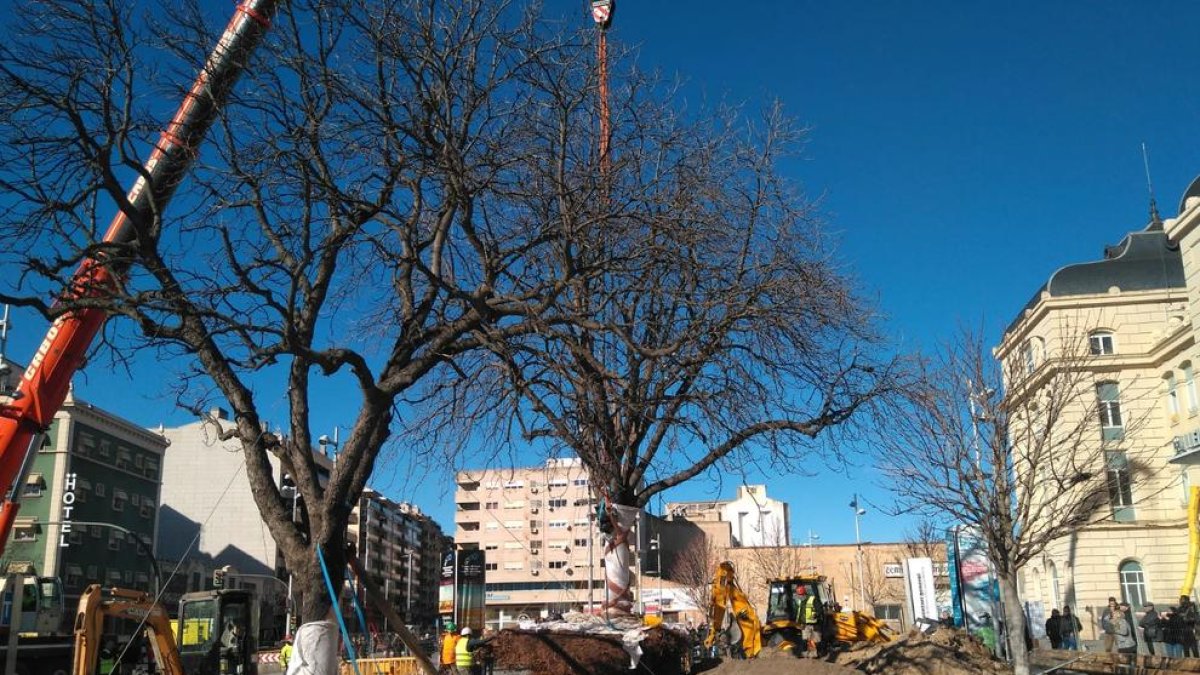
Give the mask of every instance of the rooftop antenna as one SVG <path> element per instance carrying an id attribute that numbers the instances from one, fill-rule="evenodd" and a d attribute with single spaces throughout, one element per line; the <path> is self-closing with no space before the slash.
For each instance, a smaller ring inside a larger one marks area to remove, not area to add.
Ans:
<path id="1" fill-rule="evenodd" d="M 1150 202 L 1150 224 L 1152 227 L 1157 226 L 1160 230 L 1162 225 L 1162 220 L 1158 211 L 1149 166 L 1148 155 L 1148 151 L 1145 141 L 1141 144 L 1148 191 Z"/>

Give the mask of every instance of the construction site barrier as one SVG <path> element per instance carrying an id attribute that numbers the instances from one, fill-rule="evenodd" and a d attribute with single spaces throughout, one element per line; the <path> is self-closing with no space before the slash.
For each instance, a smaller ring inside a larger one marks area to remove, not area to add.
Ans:
<path id="1" fill-rule="evenodd" d="M 421 675 L 421 670 L 416 658 L 412 657 L 392 657 L 388 658 L 377 658 L 361 659 L 357 660 L 358 670 L 361 675 Z M 341 666 L 340 675 L 354 675 L 354 666 L 348 662 L 343 662 Z"/>

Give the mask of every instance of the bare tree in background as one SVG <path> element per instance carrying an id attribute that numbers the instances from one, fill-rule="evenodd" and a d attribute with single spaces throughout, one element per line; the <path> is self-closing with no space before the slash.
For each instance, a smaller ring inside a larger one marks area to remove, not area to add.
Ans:
<path id="1" fill-rule="evenodd" d="M 224 398 L 235 420 L 223 433 L 241 442 L 246 472 L 261 515 L 301 588 L 324 589 L 316 552 L 323 551 L 336 586 L 341 586 L 345 524 L 398 417 L 406 414 L 402 397 L 420 382 L 446 374 L 452 361 L 480 344 L 533 330 L 557 330 L 549 309 L 561 291 L 605 259 L 595 251 L 557 267 L 541 263 L 563 255 L 561 204 L 596 202 L 593 160 L 577 150 L 594 126 L 587 100 L 591 45 L 550 31 L 525 5 L 501 1 L 383 0 L 371 3 L 306 0 L 288 2 L 248 69 L 174 211 L 134 211 L 123 189 L 138 174 L 167 115 L 158 94 L 188 84 L 216 37 L 203 5 L 148 6 L 161 23 L 145 21 L 128 2 L 23 2 L 0 50 L 0 241 L 0 301 L 37 308 L 50 319 L 89 302 L 122 320 L 110 322 L 105 338 L 119 353 L 146 347 L 170 366 L 170 357 L 185 356 L 186 372 L 164 374 L 165 381 L 181 380 L 178 402 L 197 412 Z M 317 390 L 358 401 L 358 410 L 327 482 L 319 477 L 311 452 L 313 397 Z M 128 270 L 124 285 L 89 300 L 56 297 L 79 262 L 89 255 Z M 273 453 L 303 495 L 304 525 L 296 524 L 268 460 Z M 136 241 L 102 245 L 97 227 L 120 209 L 134 222 Z M 264 405 L 285 401 L 284 433 L 276 436 L 264 429 Z M 302 617 L 323 618 L 330 602 L 320 591 L 305 594 Z M 641 159 L 648 167 L 661 158 L 652 153 Z"/>
<path id="2" fill-rule="evenodd" d="M 1098 420 L 1114 411 L 1098 409 L 1097 378 L 1085 344 L 1065 340 L 1063 352 L 1031 370 L 1019 355 L 998 365 L 978 336 L 965 335 L 925 367 L 922 385 L 912 389 L 893 413 L 878 441 L 880 465 L 901 508 L 933 518 L 961 523 L 985 545 L 999 582 L 1016 673 L 1029 673 L 1028 656 L 1020 642 L 1026 624 L 1018 594 L 1018 572 L 1051 543 L 1092 522 L 1113 516 L 1109 506 L 1110 489 L 1145 467 L 1104 434 Z M 1126 417 L 1123 431 L 1130 434 L 1139 423 Z"/>
<path id="3" fill-rule="evenodd" d="M 675 557 L 675 561 L 667 576 L 681 585 L 687 597 L 703 612 L 708 612 L 712 599 L 712 583 L 718 564 L 723 561 L 722 552 L 710 542 L 706 536 L 693 537 L 688 545 Z"/>
<path id="4" fill-rule="evenodd" d="M 944 528 L 939 528 L 933 519 L 925 517 L 918 520 L 904 535 L 903 544 L 905 556 L 911 558 L 928 558 L 935 562 L 946 562 L 946 554 Z"/>
<path id="5" fill-rule="evenodd" d="M 854 435 L 860 412 L 893 387 L 894 364 L 880 354 L 873 310 L 845 274 L 807 200 L 779 171 L 780 160 L 800 144 L 805 134 L 774 107 L 760 120 L 750 121 L 737 111 L 721 110 L 704 119 L 682 119 L 668 106 L 648 107 L 641 93 L 616 105 L 612 189 L 566 228 L 577 236 L 564 240 L 546 263 L 564 271 L 605 259 L 605 274 L 565 284 L 560 305 L 572 321 L 545 325 L 527 338 L 491 340 L 493 358 L 477 363 L 472 389 L 453 392 L 455 404 L 438 403 L 443 410 L 466 410 L 461 419 L 493 418 L 497 437 L 536 440 L 579 455 L 589 472 L 612 532 L 605 546 L 609 614 L 625 614 L 631 609 L 629 532 L 637 511 L 655 495 L 709 471 L 758 463 L 786 472 L 836 452 L 825 437 Z M 653 88 L 630 75 L 626 91 L 641 92 Z"/>

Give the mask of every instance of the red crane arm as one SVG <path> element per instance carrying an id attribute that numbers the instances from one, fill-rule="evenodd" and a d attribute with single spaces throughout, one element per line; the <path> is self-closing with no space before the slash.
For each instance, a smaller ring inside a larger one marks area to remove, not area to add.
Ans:
<path id="1" fill-rule="evenodd" d="M 195 158 L 197 148 L 211 127 L 237 79 L 268 28 L 279 0 L 243 0 L 189 91 L 143 167 L 143 173 L 127 194 L 130 209 L 120 211 L 114 218 L 102 241 L 123 244 L 136 240 L 136 230 L 129 217 L 146 218 L 163 211 Z M 12 403 L 0 408 L 0 494 L 8 496 L 0 510 L 0 555 L 4 549 L 19 506 L 20 485 L 15 485 L 26 459 L 36 451 L 35 445 L 66 398 L 71 379 L 82 363 L 88 348 L 108 317 L 103 310 L 90 308 L 69 311 L 55 320 L 21 378 Z M 126 271 L 98 256 L 84 259 L 63 295 L 64 299 L 107 296 Z"/>

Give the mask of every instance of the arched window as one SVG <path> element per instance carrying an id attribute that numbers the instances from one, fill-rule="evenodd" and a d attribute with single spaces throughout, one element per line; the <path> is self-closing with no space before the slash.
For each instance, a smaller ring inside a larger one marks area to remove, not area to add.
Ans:
<path id="1" fill-rule="evenodd" d="M 1146 602 L 1148 595 L 1146 590 L 1145 577 L 1141 564 L 1135 560 L 1128 560 L 1121 563 L 1119 567 L 1120 586 L 1122 599 L 1129 604 L 1131 608 L 1141 607 Z"/>
<path id="2" fill-rule="evenodd" d="M 1115 348 L 1114 333 L 1106 329 L 1100 329 L 1089 334 L 1089 350 L 1091 355 L 1110 355 L 1115 353 Z"/>

